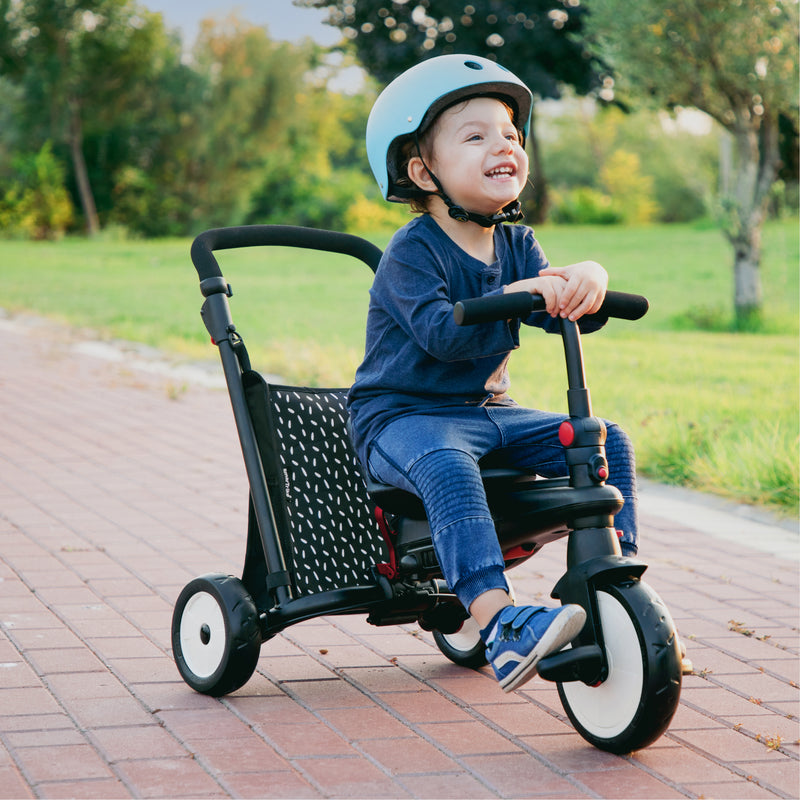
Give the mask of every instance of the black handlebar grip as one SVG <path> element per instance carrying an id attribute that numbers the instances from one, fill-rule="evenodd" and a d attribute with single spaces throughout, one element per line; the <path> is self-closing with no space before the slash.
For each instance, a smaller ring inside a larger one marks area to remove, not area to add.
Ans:
<path id="1" fill-rule="evenodd" d="M 454 307 L 454 319 L 458 325 L 470 325 L 515 318 L 525 318 L 535 311 L 545 310 L 545 300 L 539 295 L 533 295 L 527 292 L 512 292 L 512 293 L 469 299 L 457 302 Z M 607 291 L 601 310 L 591 317 L 604 318 L 612 317 L 630 320 L 636 320 L 644 316 L 649 308 L 649 303 L 643 296 L 613 291 Z"/>
<path id="2" fill-rule="evenodd" d="M 515 318 L 524 318 L 530 315 L 538 303 L 544 308 L 544 302 L 540 295 L 533 295 L 528 292 L 513 292 L 505 294 L 501 294 L 463 300 L 456 303 L 454 307 L 454 317 L 457 325 L 469 325 Z"/>
<path id="3" fill-rule="evenodd" d="M 643 317 L 649 309 L 649 301 L 644 296 L 608 290 L 598 315 L 634 321 Z"/>

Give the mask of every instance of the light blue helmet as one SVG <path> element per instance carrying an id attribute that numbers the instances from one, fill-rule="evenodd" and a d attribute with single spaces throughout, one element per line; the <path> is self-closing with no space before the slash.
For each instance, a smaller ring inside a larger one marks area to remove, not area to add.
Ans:
<path id="1" fill-rule="evenodd" d="M 528 134 L 532 103 L 532 94 L 523 82 L 507 69 L 486 58 L 468 55 L 444 55 L 425 60 L 406 71 L 391 82 L 378 97 L 369 116 L 366 132 L 367 153 L 371 168 L 385 199 L 402 203 L 419 192 L 396 185 L 400 172 L 399 156 L 402 144 L 413 134 L 421 134 L 442 110 L 461 100 L 476 96 L 488 96 L 499 97 L 508 103 L 514 112 L 514 122 L 525 138 Z"/>

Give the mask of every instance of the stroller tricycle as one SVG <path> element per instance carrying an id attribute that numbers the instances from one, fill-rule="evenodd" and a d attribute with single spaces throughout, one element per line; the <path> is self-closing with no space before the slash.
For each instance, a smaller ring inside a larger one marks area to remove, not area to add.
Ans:
<path id="1" fill-rule="evenodd" d="M 442 579 L 421 502 L 413 494 L 365 480 L 347 433 L 346 390 L 272 385 L 251 367 L 245 345 L 232 321 L 228 299 L 232 295 L 213 251 L 267 245 L 306 248 L 351 255 L 376 270 L 382 251 L 370 242 L 348 234 L 289 226 L 247 226 L 208 230 L 193 241 L 191 254 L 205 299 L 201 314 L 222 359 L 250 488 L 247 542 L 242 577 L 211 573 L 190 581 L 177 599 L 172 620 L 173 654 L 182 678 L 196 691 L 219 697 L 246 684 L 256 668 L 262 643 L 294 623 L 324 615 L 365 614 L 372 625 L 417 623 L 432 634 L 441 652 L 456 664 L 477 669 L 486 663 L 485 650 L 474 622 Z M 660 597 L 640 579 L 647 565 L 621 555 L 612 519 L 624 502 L 616 489 L 606 484 L 605 427 L 593 414 L 585 380 L 579 329 L 573 321 L 560 321 L 567 369 L 569 417 L 558 435 L 567 452 L 569 478 L 545 479 L 494 463 L 480 464 L 507 570 L 527 560 L 545 544 L 568 534 L 567 569 L 551 593 L 562 603 L 579 603 L 587 611 L 587 624 L 569 647 L 540 661 L 539 677 L 556 683 L 564 709 L 581 736 L 601 749 L 622 754 L 654 742 L 666 729 L 680 700 L 681 660 L 674 624 Z M 459 302 L 454 309 L 458 324 L 528 316 L 541 298 L 521 293 Z M 647 311 L 645 298 L 610 291 L 599 315 L 638 319 Z"/>

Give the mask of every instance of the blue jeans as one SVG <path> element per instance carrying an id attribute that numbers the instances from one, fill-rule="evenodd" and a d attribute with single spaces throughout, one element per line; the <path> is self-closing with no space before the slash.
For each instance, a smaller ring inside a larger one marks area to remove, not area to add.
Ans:
<path id="1" fill-rule="evenodd" d="M 409 414 L 390 422 L 371 443 L 368 470 L 376 480 L 411 491 L 422 499 L 429 520 L 435 550 L 446 581 L 466 609 L 480 595 L 491 589 L 506 589 L 504 562 L 480 477 L 478 460 L 490 453 L 508 466 L 531 470 L 545 477 L 561 477 L 569 475 L 563 449 L 558 439 L 558 428 L 566 416 L 517 406 L 471 406 L 467 405 Z M 633 448 L 627 436 L 616 424 L 607 422 L 606 452 L 610 474 L 608 483 L 618 487 L 626 503 L 615 519 L 615 526 L 623 531 L 621 543 L 623 554 L 635 554 L 637 547 L 636 481 Z"/>

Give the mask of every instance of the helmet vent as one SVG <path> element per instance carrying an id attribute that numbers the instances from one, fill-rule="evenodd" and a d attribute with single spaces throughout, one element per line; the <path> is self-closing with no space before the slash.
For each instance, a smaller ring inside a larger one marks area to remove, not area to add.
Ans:
<path id="1" fill-rule="evenodd" d="M 484 66 L 474 61 L 465 61 L 464 64 L 467 67 L 474 70 L 482 70 Z"/>

